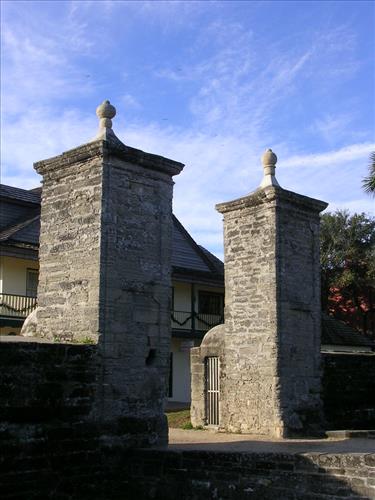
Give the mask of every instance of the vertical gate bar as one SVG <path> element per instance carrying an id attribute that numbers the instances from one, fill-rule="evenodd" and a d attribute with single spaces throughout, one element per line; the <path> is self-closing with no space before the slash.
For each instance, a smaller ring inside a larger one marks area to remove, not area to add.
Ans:
<path id="1" fill-rule="evenodd" d="M 209 373 L 210 369 L 209 358 L 207 358 L 207 404 L 207 423 L 209 426 L 210 422 L 210 386 Z"/>
<path id="2" fill-rule="evenodd" d="M 218 369 L 217 382 L 218 388 L 217 386 L 218 394 L 217 410 L 218 414 L 218 426 L 220 422 L 220 361 L 219 357 L 217 361 L 218 365 Z"/>
<path id="3" fill-rule="evenodd" d="M 215 362 L 216 360 L 213 356 L 212 360 L 213 370 L 213 415 L 212 424 L 215 425 L 216 423 L 216 401 L 215 382 Z"/>
<path id="4" fill-rule="evenodd" d="M 208 358 L 206 358 L 205 374 L 206 376 L 206 415 L 207 425 L 209 422 L 209 394 L 208 390 L 209 386 L 208 377 Z"/>
<path id="5" fill-rule="evenodd" d="M 212 372 L 212 412 L 212 423 L 214 426 L 215 418 L 215 401 L 214 382 L 214 358 L 211 358 Z"/>
<path id="6" fill-rule="evenodd" d="M 209 408 L 209 418 L 208 422 L 210 425 L 212 420 L 211 411 L 212 404 L 211 397 L 211 358 L 208 358 L 209 373 L 208 378 L 209 382 L 209 386 L 208 387 L 209 391 L 208 395 L 210 403 Z"/>
<path id="7" fill-rule="evenodd" d="M 219 381 L 219 377 L 218 366 L 219 360 L 220 359 L 216 358 L 216 396 L 217 394 L 216 401 L 216 425 L 218 425 L 219 421 L 218 402 L 219 404 L 219 391 L 218 387 Z"/>
<path id="8" fill-rule="evenodd" d="M 215 425 L 216 421 L 216 412 L 215 403 L 216 399 L 215 386 L 215 358 L 212 358 L 213 372 L 213 425 Z"/>
<path id="9" fill-rule="evenodd" d="M 210 375 L 210 425 L 212 422 L 212 359 L 210 358 L 209 357 Z"/>
<path id="10" fill-rule="evenodd" d="M 212 364 L 213 370 L 212 368 L 213 388 L 213 403 L 212 420 L 212 424 L 215 425 L 216 418 L 215 411 L 215 395 L 216 397 L 215 390 L 215 358 L 212 358 Z"/>
<path id="11" fill-rule="evenodd" d="M 220 359 L 216 356 L 211 356 L 206 358 L 205 376 L 206 378 L 206 417 L 207 425 L 219 425 L 219 421 L 220 419 L 219 415 L 220 397 L 220 374 L 219 376 L 220 368 Z"/>
<path id="12" fill-rule="evenodd" d="M 215 400 L 214 383 L 214 358 L 212 358 L 212 389 L 213 389 L 212 393 L 213 397 L 212 396 L 213 402 L 213 407 L 212 418 L 213 424 L 214 426 L 215 418 Z"/>
<path id="13" fill-rule="evenodd" d="M 218 382 L 218 369 L 217 371 L 218 365 L 218 358 L 216 358 L 215 361 L 215 390 L 216 394 L 215 401 L 215 422 L 217 426 L 218 424 Z"/>

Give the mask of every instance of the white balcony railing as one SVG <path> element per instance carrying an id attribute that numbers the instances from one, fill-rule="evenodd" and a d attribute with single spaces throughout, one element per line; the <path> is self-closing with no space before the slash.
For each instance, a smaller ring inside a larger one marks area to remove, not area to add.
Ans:
<path id="1" fill-rule="evenodd" d="M 36 297 L 32 297 L 17 295 L 0 293 L 0 316 L 2 317 L 25 318 L 34 310 L 37 304 L 37 300 Z"/>
<path id="2" fill-rule="evenodd" d="M 180 329 L 198 331 L 207 331 L 211 328 L 219 324 L 222 324 L 224 320 L 223 315 L 213 314 L 200 313 L 188 311 L 177 311 L 175 310 L 171 312 L 171 324 L 173 329 Z"/>

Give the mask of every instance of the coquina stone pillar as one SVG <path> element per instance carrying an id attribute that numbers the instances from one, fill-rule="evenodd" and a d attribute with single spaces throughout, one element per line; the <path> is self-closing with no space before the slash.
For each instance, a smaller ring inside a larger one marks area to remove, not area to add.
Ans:
<path id="1" fill-rule="evenodd" d="M 151 440 L 162 442 L 166 440 L 167 430 L 163 412 L 170 346 L 170 313 L 172 206 L 173 176 L 179 174 L 184 165 L 169 159 L 144 152 L 124 145 L 114 134 L 111 120 L 117 112 L 107 100 L 96 109 L 100 122 L 99 133 L 93 141 L 49 159 L 37 163 L 33 166 L 43 177 L 40 248 L 40 275 L 35 329 L 36 335 L 57 342 L 98 343 L 98 374 L 96 389 L 96 402 L 91 415 L 99 421 L 118 422 L 122 417 L 123 431 L 128 433 L 143 432 Z"/>
<path id="2" fill-rule="evenodd" d="M 217 356 L 220 361 L 220 380 L 219 427 L 227 431 L 249 433 L 278 437 L 315 435 L 322 431 L 322 411 L 320 397 L 320 341 L 321 319 L 320 296 L 319 213 L 327 207 L 326 203 L 282 189 L 275 179 L 276 155 L 269 149 L 263 156 L 264 177 L 259 189 L 245 197 L 217 205 L 217 209 L 224 217 L 225 285 L 225 324 L 208 332 L 200 348 L 192 349 L 192 415 L 193 425 L 207 424 L 207 404 L 204 363 L 208 356 Z"/>

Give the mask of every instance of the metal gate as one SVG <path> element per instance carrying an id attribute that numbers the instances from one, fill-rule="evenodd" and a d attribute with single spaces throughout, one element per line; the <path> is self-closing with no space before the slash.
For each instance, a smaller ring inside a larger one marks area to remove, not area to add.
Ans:
<path id="1" fill-rule="evenodd" d="M 207 425 L 219 425 L 219 379 L 220 365 L 218 357 L 207 357 L 206 360 L 206 419 Z"/>

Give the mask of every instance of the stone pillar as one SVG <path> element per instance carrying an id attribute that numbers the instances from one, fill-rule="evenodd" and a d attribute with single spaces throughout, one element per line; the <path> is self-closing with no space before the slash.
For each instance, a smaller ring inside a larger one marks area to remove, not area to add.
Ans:
<path id="1" fill-rule="evenodd" d="M 134 432 L 141 427 L 151 436 L 155 430 L 153 441 L 165 442 L 167 431 L 163 411 L 170 347 L 170 312 L 172 209 L 173 176 L 179 174 L 183 164 L 126 146 L 113 134 L 111 118 L 116 114 L 115 108 L 106 100 L 96 111 L 100 120 L 99 133 L 93 141 L 56 157 L 36 163 L 35 168 L 43 177 L 40 248 L 40 274 L 36 330 L 38 336 L 57 341 L 98 343 L 98 373 L 96 403 L 92 413 L 94 419 L 109 422 L 121 418 L 124 432 Z"/>
<path id="2" fill-rule="evenodd" d="M 320 396 L 320 331 L 321 327 L 319 239 L 319 213 L 327 207 L 326 203 L 282 189 L 275 179 L 276 155 L 270 150 L 263 155 L 264 177 L 259 189 L 246 197 L 217 205 L 217 210 L 224 215 L 225 287 L 225 328 L 218 332 L 223 347 L 219 349 L 209 333 L 210 355 L 219 355 L 221 362 L 220 427 L 228 431 L 261 434 L 278 437 L 315 435 L 321 431 L 322 419 Z M 207 346 L 203 339 L 200 355 L 202 364 Z M 193 357 L 196 365 L 198 352 Z M 193 402 L 193 407 L 203 402 Z"/>

